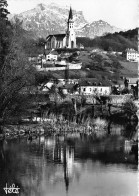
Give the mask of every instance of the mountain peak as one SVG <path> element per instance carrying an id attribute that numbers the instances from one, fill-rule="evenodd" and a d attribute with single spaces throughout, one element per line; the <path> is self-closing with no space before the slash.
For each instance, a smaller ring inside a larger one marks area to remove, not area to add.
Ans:
<path id="1" fill-rule="evenodd" d="M 37 5 L 37 9 L 38 8 L 43 11 L 44 10 L 46 9 L 46 5 L 42 3 L 41 3 Z"/>
<path id="2" fill-rule="evenodd" d="M 103 22 L 101 23 L 107 23 L 101 19 L 97 22 L 101 22 L 99 23 Z"/>
<path id="3" fill-rule="evenodd" d="M 32 9 L 16 15 L 16 17 L 22 20 L 23 22 L 23 26 L 25 30 L 32 31 L 36 36 L 37 37 L 45 37 L 51 34 L 61 33 L 65 33 L 67 26 L 67 22 L 69 11 L 69 7 L 65 6 L 64 7 L 60 5 L 54 3 L 46 4 L 41 3 L 36 6 L 36 7 Z M 112 33 L 118 30 L 106 22 L 102 20 L 91 22 L 93 23 L 88 23 L 85 19 L 82 11 L 79 11 L 73 10 L 73 15 L 75 27 L 76 36 L 79 37 L 87 37 L 94 38 L 94 37 L 103 35 L 104 33 L 108 33 L 108 32 Z M 14 16 L 10 18 L 12 19 Z"/>

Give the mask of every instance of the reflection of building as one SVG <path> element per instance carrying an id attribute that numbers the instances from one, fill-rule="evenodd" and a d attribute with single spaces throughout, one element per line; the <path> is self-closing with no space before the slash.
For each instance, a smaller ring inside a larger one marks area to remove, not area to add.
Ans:
<path id="1" fill-rule="evenodd" d="M 131 151 L 132 146 L 131 145 L 131 141 L 127 140 L 125 140 L 124 150 L 126 154 L 127 152 L 129 154 Z"/>
<path id="2" fill-rule="evenodd" d="M 79 167 L 78 163 L 75 163 L 74 158 L 74 149 L 69 147 L 63 146 L 59 146 L 59 147 L 56 145 L 53 151 L 53 159 L 55 163 L 59 163 L 63 165 L 63 171 L 60 171 L 64 174 L 64 179 L 66 190 L 67 192 L 68 190 L 69 184 L 70 182 L 73 178 L 75 175 L 78 179 L 79 177 Z M 59 177 L 59 181 L 62 177 L 63 179 L 63 175 L 58 171 L 57 172 L 53 178 L 55 178 L 54 181 L 57 181 Z"/>
<path id="3" fill-rule="evenodd" d="M 67 24 L 67 30 L 65 34 L 57 34 L 49 35 L 46 39 L 46 44 L 45 48 L 47 49 L 62 48 L 66 47 L 69 48 L 76 48 L 76 37 L 74 29 L 74 25 L 73 16 L 72 9 L 70 8 L 68 21 Z"/>

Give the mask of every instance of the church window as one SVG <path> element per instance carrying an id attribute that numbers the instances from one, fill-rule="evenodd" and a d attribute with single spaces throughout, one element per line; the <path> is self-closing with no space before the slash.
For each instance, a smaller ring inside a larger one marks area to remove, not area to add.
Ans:
<path id="1" fill-rule="evenodd" d="M 54 48 L 55 42 L 53 40 L 52 44 L 52 48 Z"/>

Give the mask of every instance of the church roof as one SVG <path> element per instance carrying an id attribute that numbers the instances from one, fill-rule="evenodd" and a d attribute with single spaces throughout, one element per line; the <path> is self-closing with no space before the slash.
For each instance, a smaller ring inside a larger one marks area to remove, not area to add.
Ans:
<path id="1" fill-rule="evenodd" d="M 58 52 L 55 50 L 54 50 L 50 52 L 50 54 L 57 55 L 58 55 Z"/>
<path id="2" fill-rule="evenodd" d="M 46 41 L 49 41 L 53 38 L 51 37 L 55 37 L 58 41 L 63 40 L 66 35 L 67 34 L 52 34 L 54 35 L 49 35 L 46 39 Z"/>
<path id="3" fill-rule="evenodd" d="M 71 7 L 70 6 L 69 16 L 68 20 L 73 19 L 73 15 Z"/>

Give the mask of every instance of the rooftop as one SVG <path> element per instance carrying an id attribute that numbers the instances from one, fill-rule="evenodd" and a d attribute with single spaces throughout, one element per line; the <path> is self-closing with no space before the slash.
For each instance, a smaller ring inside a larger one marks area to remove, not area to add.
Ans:
<path id="1" fill-rule="evenodd" d="M 54 37 L 58 40 L 63 40 L 63 38 L 67 35 L 65 34 L 55 34 L 47 36 L 46 41 L 48 41 L 52 39 L 52 37 Z"/>
<path id="2" fill-rule="evenodd" d="M 139 53 L 139 52 L 132 48 L 129 48 L 125 50 L 127 51 L 125 52 L 130 53 Z"/>
<path id="3" fill-rule="evenodd" d="M 88 78 L 84 80 L 80 80 L 79 83 L 80 86 L 111 86 L 111 83 L 108 81 L 98 81 L 98 79 L 94 78 Z"/>
<path id="4" fill-rule="evenodd" d="M 129 81 L 129 83 L 135 84 L 138 80 L 138 78 L 127 78 Z"/>

